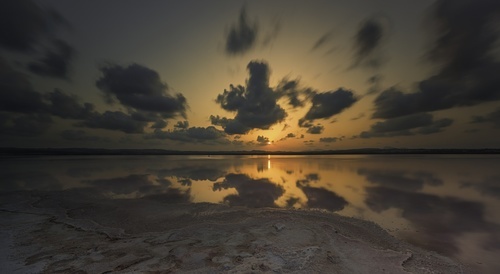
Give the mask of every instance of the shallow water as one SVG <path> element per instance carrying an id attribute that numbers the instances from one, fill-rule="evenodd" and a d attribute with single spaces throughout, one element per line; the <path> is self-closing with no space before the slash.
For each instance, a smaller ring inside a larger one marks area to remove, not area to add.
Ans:
<path id="1" fill-rule="evenodd" d="M 72 156 L 16 157 L 0 159 L 0 188 L 1 192 L 33 190 L 57 191 L 76 190 L 114 199 L 125 198 L 140 198 L 151 196 L 169 203 L 225 203 L 229 206 L 315 208 L 372 221 L 378 224 L 394 235 L 426 249 L 457 258 L 466 263 L 480 265 L 492 272 L 500 269 L 500 208 L 500 155 L 469 155 L 465 156 L 447 155 L 357 155 L 353 156 Z"/>

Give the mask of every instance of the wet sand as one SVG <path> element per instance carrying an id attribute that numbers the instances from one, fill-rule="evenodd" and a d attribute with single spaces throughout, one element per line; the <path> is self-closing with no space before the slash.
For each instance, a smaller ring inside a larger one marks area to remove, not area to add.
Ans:
<path id="1" fill-rule="evenodd" d="M 301 273 L 469 273 L 474 271 L 449 258 L 416 247 L 395 238 L 373 223 L 322 211 L 264 208 L 252 209 L 210 204 L 174 204 L 165 202 L 165 197 L 157 196 L 140 199 L 105 199 L 74 191 L 70 192 L 29 193 L 25 192 L 2 195 L 0 205 L 1 273 L 52 273 L 56 272 L 73 273 L 143 272 L 156 273 L 183 272 L 210 273 L 224 272 L 235 273 L 268 272 Z"/>

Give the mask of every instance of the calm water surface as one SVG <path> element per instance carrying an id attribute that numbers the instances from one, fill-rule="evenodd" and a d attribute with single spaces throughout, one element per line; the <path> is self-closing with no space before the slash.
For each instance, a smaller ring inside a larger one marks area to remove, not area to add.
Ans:
<path id="1" fill-rule="evenodd" d="M 394 235 L 424 248 L 458 258 L 467 263 L 479 264 L 490 270 L 500 269 L 500 174 L 500 155 L 445 156 L 441 155 L 397 156 L 128 156 L 72 156 L 0 158 L 0 191 L 37 190 L 58 191 L 72 189 L 92 189 L 111 199 L 128 198 L 139 198 L 159 194 L 166 203 L 193 203 L 206 202 L 248 207 L 315 208 L 372 221 L 378 224 Z"/>

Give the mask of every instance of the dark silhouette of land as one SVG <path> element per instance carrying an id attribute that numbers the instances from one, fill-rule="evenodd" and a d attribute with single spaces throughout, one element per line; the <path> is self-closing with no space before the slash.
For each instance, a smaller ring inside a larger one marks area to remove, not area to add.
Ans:
<path id="1" fill-rule="evenodd" d="M 346 155 L 369 154 L 500 154 L 500 149 L 492 149 L 488 148 L 478 149 L 420 149 L 398 148 L 366 148 L 338 150 L 324 150 L 302 151 L 276 151 L 254 150 L 228 151 L 184 151 L 156 149 L 114 149 L 92 148 L 0 148 L 0 155 Z"/>

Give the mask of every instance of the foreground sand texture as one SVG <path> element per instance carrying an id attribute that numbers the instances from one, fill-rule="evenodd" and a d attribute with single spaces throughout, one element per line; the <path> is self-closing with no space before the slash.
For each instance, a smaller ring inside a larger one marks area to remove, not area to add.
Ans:
<path id="1" fill-rule="evenodd" d="M 118 200 L 90 198 L 86 194 L 62 193 L 23 193 L 2 195 L 0 204 L 1 266 L 1 273 L 67 273 L 122 273 L 139 272 L 158 273 L 181 272 L 210 273 L 224 272 L 235 273 L 401 273 L 469 273 L 459 263 L 435 253 L 425 251 L 395 239 L 373 223 L 343 217 L 326 212 L 303 210 L 259 209 L 232 208 L 220 205 L 204 204 L 169 204 L 160 199 Z"/>

